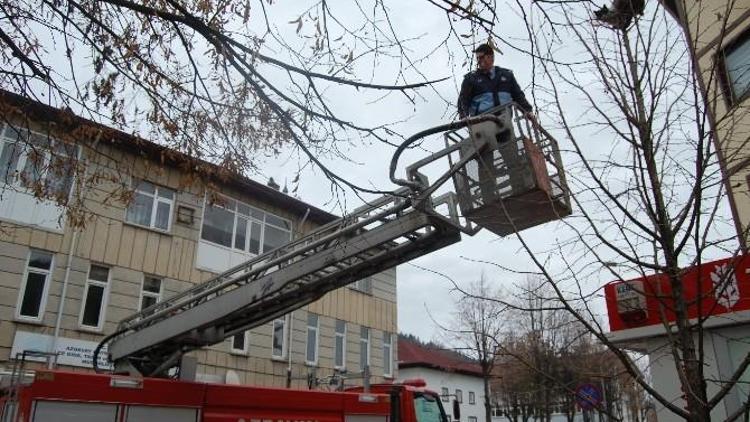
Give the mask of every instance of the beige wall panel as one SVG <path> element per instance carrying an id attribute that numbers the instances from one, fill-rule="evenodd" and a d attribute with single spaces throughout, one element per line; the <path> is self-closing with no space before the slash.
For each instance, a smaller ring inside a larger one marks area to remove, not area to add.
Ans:
<path id="1" fill-rule="evenodd" d="M 156 274 L 156 267 L 157 255 L 159 252 L 159 237 L 162 235 L 149 231 L 146 238 L 145 251 L 142 266 L 143 271 L 152 274 Z"/>
<path id="2" fill-rule="evenodd" d="M 127 225 L 122 225 L 121 241 L 118 256 L 118 265 L 125 267 L 131 267 L 131 262 L 134 244 L 135 234 L 136 229 L 132 227 Z"/>
<path id="3" fill-rule="evenodd" d="M 20 289 L 21 283 L 23 276 L 22 272 L 17 273 L 13 272 L 0 271 L 0 286 L 11 290 L 9 291 L 16 291 Z M 8 304 L 7 299 L 9 295 L 5 294 L 0 298 L 0 303 Z M 0 261 L 0 265 L 3 265 L 3 261 L 7 258 L 2 258 Z M 24 262 L 21 270 L 23 272 L 23 266 L 26 266 Z M 15 294 L 12 295 L 15 297 Z"/>
<path id="4" fill-rule="evenodd" d="M 130 312 L 135 312 L 138 306 L 138 302 L 139 298 L 136 296 L 138 292 L 132 291 L 127 294 L 116 292 L 109 291 L 109 307 L 116 307 L 124 309 Z"/>
<path id="5" fill-rule="evenodd" d="M 171 242 L 171 246 L 169 249 L 169 255 L 168 259 L 167 264 L 166 276 L 172 278 L 179 278 L 180 276 L 181 260 L 184 246 L 185 240 L 180 237 L 174 237 Z"/>
<path id="6" fill-rule="evenodd" d="M 352 293 L 347 288 L 344 292 L 343 298 L 344 312 L 340 318 L 356 323 L 354 320 L 354 308 L 355 306 Z"/>
<path id="7" fill-rule="evenodd" d="M 227 353 L 225 352 L 219 351 L 215 351 L 216 361 L 216 366 L 226 368 L 228 364 L 228 360 Z M 219 344 L 224 344 L 223 342 Z"/>
<path id="8" fill-rule="evenodd" d="M 18 226 L 12 229 L 13 239 L 13 243 L 15 243 L 28 246 L 30 244 L 31 234 L 32 229 Z"/>
<path id="9" fill-rule="evenodd" d="M 56 233 L 48 233 L 45 246 L 44 245 L 43 249 L 54 252 L 63 252 L 63 235 Z"/>
<path id="10" fill-rule="evenodd" d="M 144 260 L 146 253 L 146 246 L 150 232 L 144 229 L 134 228 L 133 249 L 130 262 L 128 266 L 133 269 L 140 271 L 144 271 Z"/>
<path id="11" fill-rule="evenodd" d="M 15 334 L 15 324 L 6 323 L 4 324 L 0 324 L 0 361 L 8 359 L 12 345 Z"/>
<path id="12" fill-rule="evenodd" d="M 164 236 L 162 235 L 158 237 L 158 251 L 156 254 L 156 261 L 155 272 L 160 275 L 164 276 L 168 274 L 168 270 L 169 262 L 171 254 L 171 249 L 175 238 L 171 236 Z"/>
<path id="13" fill-rule="evenodd" d="M 691 33 L 696 40 L 696 49 L 701 50 L 721 36 L 725 21 L 731 23 L 743 17 L 750 7 L 750 3 L 746 0 L 741 0 L 734 2 L 729 2 L 721 0 L 701 0 L 700 2 L 686 1 L 686 9 L 688 14 Z"/>
<path id="14" fill-rule="evenodd" d="M 370 297 L 364 294 L 358 293 L 356 294 L 357 302 L 357 323 L 366 325 L 370 321 L 367 321 L 367 300 Z"/>
<path id="15" fill-rule="evenodd" d="M 198 269 L 193 268 L 191 274 L 191 276 L 190 281 L 194 284 L 202 283 L 203 282 L 209 279 L 213 276 L 213 274 L 208 272 L 202 271 L 196 270 Z"/>
<path id="16" fill-rule="evenodd" d="M 329 293 L 325 295 L 320 299 L 316 303 L 317 307 L 313 312 L 320 315 L 328 314 L 330 312 L 326 311 L 331 308 L 331 294 Z"/>
<path id="17" fill-rule="evenodd" d="M 29 245 L 33 248 L 40 249 L 45 249 L 46 245 L 47 236 L 47 232 L 40 230 L 32 230 L 31 233 Z"/>
<path id="18" fill-rule="evenodd" d="M 4 241 L 0 241 L 0 256 L 4 256 L 14 258 L 21 259 L 25 261 L 28 257 L 29 250 L 27 246 Z"/>
<path id="19" fill-rule="evenodd" d="M 173 189 L 177 189 L 182 190 L 181 176 L 181 172 L 170 169 L 166 169 L 166 179 L 164 180 L 167 186 Z"/>
<path id="20" fill-rule="evenodd" d="M 71 249 L 71 242 L 73 238 L 74 232 L 73 228 L 67 226 L 62 236 L 62 247 L 60 252 L 67 254 Z"/>
<path id="21" fill-rule="evenodd" d="M 248 371 L 244 373 L 246 385 L 257 385 L 257 381 L 256 378 L 257 376 L 255 372 L 251 371 Z"/>
<path id="22" fill-rule="evenodd" d="M 20 293 L 17 287 L 2 285 L 0 285 L 0 306 L 10 308 L 15 312 L 18 296 Z"/>
<path id="23" fill-rule="evenodd" d="M 94 231 L 94 235 L 90 259 L 95 262 L 104 263 L 105 253 L 107 247 L 107 243 L 109 228 L 108 220 L 101 218 L 96 218 L 93 223 L 88 229 Z"/>
<path id="24" fill-rule="evenodd" d="M 178 278 L 182 280 L 191 280 L 191 273 L 193 272 L 193 268 L 195 264 L 193 257 L 194 242 L 184 241 L 182 247 L 182 252 L 180 261 L 179 276 Z"/>
<path id="25" fill-rule="evenodd" d="M 346 320 L 346 293 L 345 289 L 337 289 L 335 292 L 336 296 L 335 307 L 335 311 L 334 316 L 338 319 L 342 319 Z"/>
<path id="26" fill-rule="evenodd" d="M 308 305 L 303 308 L 302 309 L 318 314 L 322 313 L 321 312 L 323 298 L 320 299 Z"/>
<path id="27" fill-rule="evenodd" d="M 116 325 L 123 319 L 131 315 L 136 312 L 135 308 L 131 309 L 117 308 L 109 308 L 107 315 L 107 319 L 111 324 Z M 108 333 L 115 332 L 112 330 L 104 332 Z"/>
<path id="28" fill-rule="evenodd" d="M 88 221 L 84 229 L 79 233 L 78 238 L 78 242 L 76 248 L 76 255 L 84 258 L 89 259 L 91 251 L 95 233 L 94 227 L 95 223 L 94 221 Z"/>
<path id="29" fill-rule="evenodd" d="M 119 261 L 119 253 L 123 235 L 122 230 L 122 223 L 115 221 L 111 221 L 110 224 L 107 236 L 107 242 L 105 247 L 103 261 L 111 265 L 117 265 Z"/>

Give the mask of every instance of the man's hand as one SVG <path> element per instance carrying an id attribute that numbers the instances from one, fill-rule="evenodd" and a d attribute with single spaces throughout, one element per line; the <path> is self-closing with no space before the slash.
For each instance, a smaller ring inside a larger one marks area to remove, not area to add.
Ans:
<path id="1" fill-rule="evenodd" d="M 525 112 L 524 115 L 525 118 L 530 121 L 534 124 L 538 124 L 536 117 L 533 112 Z"/>

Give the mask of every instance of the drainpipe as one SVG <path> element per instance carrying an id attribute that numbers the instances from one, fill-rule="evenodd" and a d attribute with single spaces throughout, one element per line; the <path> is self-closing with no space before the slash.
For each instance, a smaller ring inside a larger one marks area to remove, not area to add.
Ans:
<path id="1" fill-rule="evenodd" d="M 291 388 L 292 370 L 292 341 L 293 319 L 293 311 L 288 314 L 289 321 L 288 326 L 288 334 L 287 339 L 288 337 L 287 352 L 288 356 L 287 377 L 287 388 Z"/>
<path id="2" fill-rule="evenodd" d="M 77 227 L 74 230 L 68 251 L 66 267 L 61 294 L 58 306 L 53 338 L 49 352 L 56 354 L 56 348 L 58 343 L 64 306 L 66 299 L 67 289 L 69 282 L 73 254 L 77 245 L 78 237 L 81 229 Z M 79 194 L 82 200 L 85 196 L 87 189 L 85 173 L 86 174 L 85 170 Z M 102 131 L 100 130 L 91 148 L 94 152 L 101 138 Z M 57 358 L 48 360 L 48 369 L 54 369 Z"/>

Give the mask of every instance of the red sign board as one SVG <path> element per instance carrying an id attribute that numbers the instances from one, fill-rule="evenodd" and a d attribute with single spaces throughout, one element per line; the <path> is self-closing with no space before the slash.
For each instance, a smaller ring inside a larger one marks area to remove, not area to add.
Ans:
<path id="1" fill-rule="evenodd" d="M 705 317 L 750 309 L 750 254 L 701 264 L 685 270 L 681 277 L 683 294 L 688 301 L 688 313 L 690 318 Z M 616 281 L 605 285 L 605 295 L 611 331 L 661 324 L 675 320 L 671 286 L 668 277 L 662 273 L 626 281 Z"/>

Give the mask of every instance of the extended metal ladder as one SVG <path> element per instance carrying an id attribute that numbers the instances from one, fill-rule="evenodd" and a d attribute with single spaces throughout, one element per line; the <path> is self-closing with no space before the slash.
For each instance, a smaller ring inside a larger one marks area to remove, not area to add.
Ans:
<path id="1" fill-rule="evenodd" d="M 135 370 L 146 375 L 158 375 L 177 364 L 182 354 L 194 349 L 219 342 L 228 337 L 271 320 L 314 301 L 330 291 L 459 241 L 460 235 L 459 223 L 438 215 L 421 212 L 413 207 L 408 189 L 400 189 L 396 195 L 384 197 L 355 211 L 350 215 L 330 223 L 291 243 L 233 268 L 215 278 L 161 302 L 121 321 L 118 327 L 118 333 L 109 345 L 109 355 L 118 370 Z M 447 206 L 456 208 L 445 196 Z"/>
<path id="2" fill-rule="evenodd" d="M 391 179 L 404 187 L 359 208 L 349 215 L 323 226 L 288 244 L 233 268 L 208 281 L 152 306 L 121 321 L 116 332 L 103 340 L 95 354 L 107 343 L 110 360 L 115 361 L 115 371 L 137 372 L 149 376 L 160 376 L 179 364 L 182 356 L 189 351 L 220 342 L 224 339 L 277 318 L 314 301 L 331 291 L 459 241 L 461 232 L 474 235 L 481 227 L 460 216 L 457 194 L 450 192 L 433 197 L 436 189 L 464 169 L 467 163 L 480 160 L 475 151 L 487 151 L 488 141 L 473 133 L 463 141 L 414 164 L 407 169 L 408 180 L 395 179 L 396 160 L 407 145 L 422 137 L 485 122 L 484 137 L 494 137 L 494 133 L 512 131 L 510 120 L 488 115 L 440 126 L 410 137 L 397 152 L 391 166 Z M 461 156 L 450 162 L 449 169 L 431 185 L 419 169 L 452 154 Z"/>

